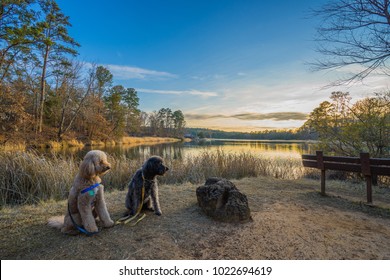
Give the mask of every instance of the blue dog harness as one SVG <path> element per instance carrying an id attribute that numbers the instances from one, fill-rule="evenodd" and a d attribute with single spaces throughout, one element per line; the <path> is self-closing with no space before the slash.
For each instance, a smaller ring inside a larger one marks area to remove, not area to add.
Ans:
<path id="1" fill-rule="evenodd" d="M 87 192 L 89 192 L 89 193 L 91 196 L 94 195 L 95 191 L 94 193 L 94 188 L 96 188 L 101 184 L 99 183 L 94 183 L 96 184 L 89 186 L 91 187 L 86 188 L 81 191 L 81 194 L 83 194 Z"/>
<path id="2" fill-rule="evenodd" d="M 68 212 L 72 222 L 75 227 L 76 228 L 82 233 L 86 234 L 87 236 L 91 236 L 99 232 L 100 231 L 94 232 L 90 232 L 85 229 L 84 228 L 84 227 L 78 225 L 74 220 L 71 214 L 69 204 L 68 202 Z M 89 186 L 91 187 L 86 188 L 81 191 L 81 194 L 88 192 L 90 196 L 93 196 L 95 194 L 95 190 L 94 189 L 100 186 L 100 183 L 94 183 L 96 184 Z"/>

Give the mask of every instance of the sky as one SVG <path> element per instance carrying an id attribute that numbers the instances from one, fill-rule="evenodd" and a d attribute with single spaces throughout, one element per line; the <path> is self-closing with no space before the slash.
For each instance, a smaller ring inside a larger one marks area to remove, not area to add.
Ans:
<path id="1" fill-rule="evenodd" d="M 321 7 L 327 0 L 163 0 L 114 0 L 110 1 L 94 0 L 58 0 L 57 2 L 65 15 L 70 17 L 71 27 L 68 32 L 80 45 L 78 60 L 107 67 L 114 76 L 114 84 L 136 89 L 140 100 L 139 109 L 148 113 L 164 108 L 180 110 L 184 113 L 188 127 L 199 127 L 232 131 L 260 131 L 266 129 L 291 129 L 300 127 L 305 121 L 309 113 L 323 101 L 328 100 L 332 91 L 349 91 L 355 100 L 388 88 L 387 79 L 380 76 L 369 77 L 364 84 L 354 84 L 347 87 L 327 88 L 330 83 L 345 74 L 344 70 L 321 72 L 313 72 L 308 65 L 321 55 L 315 51 L 315 28 L 318 24 L 317 19 L 310 16 L 310 9 Z"/>

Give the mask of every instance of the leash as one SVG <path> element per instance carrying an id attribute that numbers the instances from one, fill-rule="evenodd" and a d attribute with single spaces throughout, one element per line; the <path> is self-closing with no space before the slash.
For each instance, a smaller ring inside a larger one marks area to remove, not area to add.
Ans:
<path id="1" fill-rule="evenodd" d="M 95 234 L 99 233 L 99 231 L 95 232 L 91 232 L 87 231 L 84 227 L 78 225 L 73 218 L 70 211 L 70 206 L 68 201 L 68 213 L 75 228 L 81 232 L 82 233 L 86 234 L 87 236 L 91 236 Z M 101 183 L 94 183 L 96 184 L 89 186 L 91 187 L 86 188 L 81 191 L 81 194 L 88 192 L 90 196 L 93 196 L 95 194 L 94 189 L 101 185 L 99 184 Z"/>
<path id="2" fill-rule="evenodd" d="M 129 215 L 118 219 L 115 224 L 126 224 L 136 219 L 139 215 L 142 209 L 144 200 L 145 190 L 145 182 L 146 180 L 144 176 L 143 172 L 141 173 L 142 175 L 143 183 L 141 191 L 141 202 L 134 216 Z M 146 214 L 144 213 L 134 222 L 136 223 L 133 223 L 129 226 L 134 226 L 140 222 L 140 221 L 146 217 Z"/>

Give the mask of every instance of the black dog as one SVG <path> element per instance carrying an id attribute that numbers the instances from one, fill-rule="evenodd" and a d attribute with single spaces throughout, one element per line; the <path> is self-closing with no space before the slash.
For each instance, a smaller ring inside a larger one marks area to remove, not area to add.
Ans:
<path id="1" fill-rule="evenodd" d="M 129 215 L 134 215 L 139 214 L 140 210 L 144 207 L 147 209 L 154 211 L 155 214 L 160 216 L 162 213 L 160 207 L 158 193 L 158 186 L 156 176 L 159 175 L 163 175 L 170 169 L 164 165 L 162 157 L 154 156 L 148 159 L 143 165 L 141 169 L 137 170 L 132 179 L 128 187 L 128 192 L 126 196 L 126 201 L 125 203 L 126 207 L 129 211 Z"/>

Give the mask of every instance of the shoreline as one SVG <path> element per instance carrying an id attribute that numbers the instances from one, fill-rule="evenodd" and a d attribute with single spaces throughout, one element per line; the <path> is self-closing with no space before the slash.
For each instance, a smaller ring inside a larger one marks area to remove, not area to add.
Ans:
<path id="1" fill-rule="evenodd" d="M 125 145 L 137 145 L 171 143 L 180 142 L 184 140 L 180 138 L 166 137 L 152 137 L 148 136 L 142 137 L 133 137 L 127 136 L 117 140 L 109 140 L 105 141 L 99 140 L 89 140 L 84 142 L 75 139 L 65 140 L 60 142 L 56 141 L 48 141 L 40 144 L 34 143 L 28 143 L 24 142 L 16 143 L 7 143 L 0 145 L 0 151 L 18 151 L 25 150 L 30 148 L 35 149 L 56 149 L 71 148 L 98 147 L 109 147 Z"/>

